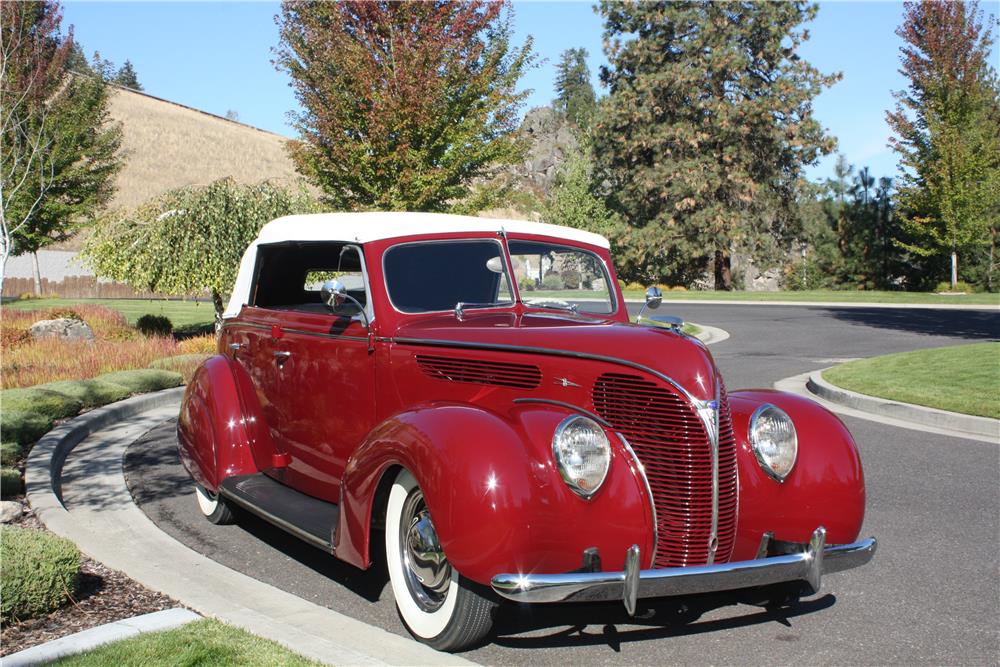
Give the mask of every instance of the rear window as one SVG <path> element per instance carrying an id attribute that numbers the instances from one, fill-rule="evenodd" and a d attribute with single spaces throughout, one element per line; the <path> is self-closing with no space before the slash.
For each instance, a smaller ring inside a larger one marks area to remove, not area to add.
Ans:
<path id="1" fill-rule="evenodd" d="M 387 289 L 391 302 L 397 310 L 407 313 L 419 313 L 452 310 L 460 303 L 465 307 L 510 305 L 514 302 L 499 242 L 490 240 L 456 240 L 402 244 L 385 251 L 383 262 Z"/>

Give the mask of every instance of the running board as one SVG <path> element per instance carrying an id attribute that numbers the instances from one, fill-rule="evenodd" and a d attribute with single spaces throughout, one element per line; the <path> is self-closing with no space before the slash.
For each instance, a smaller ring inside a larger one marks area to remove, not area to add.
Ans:
<path id="1" fill-rule="evenodd" d="M 219 488 L 220 495 L 236 506 L 248 511 L 320 549 L 332 554 L 332 545 L 339 515 L 339 506 L 298 492 L 259 472 L 253 475 L 234 476 L 224 479 Z"/>

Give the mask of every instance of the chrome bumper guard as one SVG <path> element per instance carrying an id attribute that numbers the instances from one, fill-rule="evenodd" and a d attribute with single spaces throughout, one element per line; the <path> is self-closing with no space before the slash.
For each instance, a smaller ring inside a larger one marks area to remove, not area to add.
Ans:
<path id="1" fill-rule="evenodd" d="M 872 559 L 877 547 L 876 538 L 869 538 L 852 544 L 825 546 L 826 530 L 819 526 L 802 551 L 752 560 L 701 566 L 639 570 L 639 547 L 635 544 L 627 551 L 624 572 L 591 572 L 556 574 L 500 574 L 492 577 L 492 588 L 503 597 L 521 603 L 589 602 L 622 600 L 629 614 L 635 614 L 637 599 L 667 597 L 726 591 L 797 581 L 805 581 L 815 593 L 820 591 L 822 576 L 864 565 Z M 766 546 L 769 535 L 765 535 L 761 547 Z"/>

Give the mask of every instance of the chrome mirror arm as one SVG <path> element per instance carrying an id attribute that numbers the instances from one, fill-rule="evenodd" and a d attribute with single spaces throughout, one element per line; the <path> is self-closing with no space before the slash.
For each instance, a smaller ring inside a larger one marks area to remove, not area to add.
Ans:
<path id="1" fill-rule="evenodd" d="M 355 298 L 349 294 L 343 284 L 337 280 L 329 280 L 324 282 L 321 291 L 321 298 L 324 304 L 333 310 L 338 306 L 337 299 L 344 299 L 349 301 L 358 307 L 361 318 L 364 327 L 370 330 L 370 321 L 364 306 Z"/>
<path id="2" fill-rule="evenodd" d="M 654 310 L 660 306 L 662 302 L 662 291 L 657 286 L 652 286 L 646 289 L 646 300 L 637 317 L 636 322 L 638 323 L 643 320 L 643 315 L 647 309 Z"/>

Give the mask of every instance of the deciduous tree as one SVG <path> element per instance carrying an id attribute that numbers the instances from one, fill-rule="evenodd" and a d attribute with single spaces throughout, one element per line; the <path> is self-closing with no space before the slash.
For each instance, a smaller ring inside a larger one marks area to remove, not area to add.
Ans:
<path id="1" fill-rule="evenodd" d="M 998 226 L 997 203 L 1000 199 L 1000 91 L 996 72 L 989 62 L 992 37 L 975 2 L 926 0 L 905 4 L 904 21 L 896 33 L 906 42 L 901 49 L 901 71 L 909 80 L 908 89 L 896 93 L 897 105 L 886 117 L 895 134 L 889 142 L 899 155 L 900 172 L 896 200 L 912 242 L 902 244 L 906 249 L 923 256 L 950 254 L 952 287 L 958 283 L 959 255 L 989 244 Z"/>
<path id="2" fill-rule="evenodd" d="M 303 112 L 291 114 L 301 139 L 290 144 L 290 153 L 299 171 L 322 190 L 327 204 L 339 209 L 446 210 L 468 195 L 473 181 L 521 158 L 523 148 L 515 137 L 519 107 L 526 94 L 517 90 L 518 79 L 532 59 L 529 41 L 519 48 L 511 45 L 509 2 L 391 2 L 382 1 L 317 3 L 284 2 L 278 22 L 282 41 L 276 52 L 276 67 L 289 73 Z"/>
<path id="3" fill-rule="evenodd" d="M 801 2 L 619 2 L 605 0 L 598 6 L 605 22 L 605 46 L 610 65 L 600 72 L 609 89 L 594 129 L 595 153 L 611 206 L 631 228 L 631 242 L 647 252 L 647 263 L 639 272 L 649 278 L 682 284 L 713 259 L 717 288 L 731 288 L 730 255 L 737 249 L 761 259 L 761 254 L 777 255 L 778 246 L 796 231 L 793 211 L 802 168 L 834 146 L 812 114 L 812 99 L 837 77 L 822 75 L 798 55 L 799 46 L 809 35 L 801 26 L 814 17 L 817 7 Z"/>
<path id="4" fill-rule="evenodd" d="M 284 215 L 318 211 L 316 201 L 303 191 L 295 192 L 272 184 L 240 185 L 228 178 L 203 187 L 174 190 L 134 210 L 118 211 L 99 221 L 84 247 L 83 256 L 99 276 L 127 283 L 139 289 L 167 294 L 184 295 L 209 292 L 218 317 L 224 311 L 223 295 L 231 291 L 243 252 L 266 222 Z"/>

